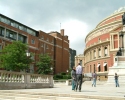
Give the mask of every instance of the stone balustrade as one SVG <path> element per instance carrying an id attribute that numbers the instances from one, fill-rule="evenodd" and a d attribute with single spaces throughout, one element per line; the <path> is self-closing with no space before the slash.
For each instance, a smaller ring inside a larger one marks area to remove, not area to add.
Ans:
<path id="1" fill-rule="evenodd" d="M 47 88 L 52 87 L 54 86 L 53 81 L 53 75 L 47 75 L 35 74 L 20 72 L 16 72 L 6 71 L 0 70 L 0 89 L 22 89 L 26 88 L 24 89 L 31 88 Z"/>

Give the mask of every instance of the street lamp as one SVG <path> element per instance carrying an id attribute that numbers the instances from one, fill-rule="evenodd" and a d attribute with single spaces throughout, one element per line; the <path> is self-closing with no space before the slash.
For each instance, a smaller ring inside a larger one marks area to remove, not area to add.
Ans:
<path id="1" fill-rule="evenodd" d="M 28 78 L 27 74 L 29 71 L 28 65 L 27 63 L 27 68 L 25 70 L 26 74 L 25 79 L 26 83 L 25 81 L 25 90 L 27 87 L 27 76 Z M 27 50 L 26 55 L 28 60 L 29 58 L 27 57 L 30 57 L 30 54 Z"/>
<path id="2" fill-rule="evenodd" d="M 51 73 L 53 74 L 53 67 L 49 68 L 51 69 Z"/>
<path id="3" fill-rule="evenodd" d="M 68 79 L 68 74 L 69 70 L 66 70 L 67 74 L 67 81 Z"/>

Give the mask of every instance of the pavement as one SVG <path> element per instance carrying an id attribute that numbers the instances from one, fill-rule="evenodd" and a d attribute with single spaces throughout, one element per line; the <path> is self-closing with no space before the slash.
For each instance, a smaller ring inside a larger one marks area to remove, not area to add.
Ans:
<path id="1" fill-rule="evenodd" d="M 97 85 L 96 87 L 92 87 L 91 82 L 86 83 L 88 82 L 82 84 L 82 88 L 81 92 L 77 91 L 78 92 L 72 91 L 71 86 L 71 85 L 68 86 L 64 83 L 54 84 L 54 87 L 53 88 L 49 88 L 33 89 L 23 89 L 7 90 L 0 90 L 1 93 L 6 92 L 20 93 L 23 92 L 21 93 L 38 94 L 52 96 L 70 97 L 81 98 L 87 98 L 86 100 L 90 99 L 95 100 L 125 100 L 125 96 L 124 98 L 125 92 L 125 85 L 121 85 L 120 87 L 115 87 L 115 85 L 114 84 L 108 85 L 106 83 L 104 84 L 98 84 L 98 83 L 97 81 Z"/>

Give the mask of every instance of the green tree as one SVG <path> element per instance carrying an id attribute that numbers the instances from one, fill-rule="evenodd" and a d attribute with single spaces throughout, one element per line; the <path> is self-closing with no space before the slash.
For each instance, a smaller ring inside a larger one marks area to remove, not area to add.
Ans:
<path id="1" fill-rule="evenodd" d="M 42 55 L 43 54 L 39 55 L 39 60 L 36 64 L 38 68 L 37 71 L 39 74 L 49 74 L 53 72 L 53 62 L 54 62 L 48 54 L 44 54 Z M 52 69 L 51 70 L 51 68 L 52 68 Z"/>
<path id="2" fill-rule="evenodd" d="M 18 71 L 22 70 L 26 69 L 25 70 L 27 69 L 29 64 L 30 64 L 32 60 L 31 61 L 30 57 L 27 57 L 26 52 L 27 48 L 28 49 L 27 45 L 19 41 L 15 41 L 13 42 L 11 43 L 13 44 L 9 44 L 1 51 L 2 53 L 0 56 L 1 63 L 1 67 L 2 67 L 7 70 Z"/>

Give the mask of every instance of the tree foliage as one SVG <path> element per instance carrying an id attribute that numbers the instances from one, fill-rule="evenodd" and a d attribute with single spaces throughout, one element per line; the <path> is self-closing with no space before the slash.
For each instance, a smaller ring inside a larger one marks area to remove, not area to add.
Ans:
<path id="1" fill-rule="evenodd" d="M 54 62 L 48 54 L 43 54 L 42 56 L 42 53 L 39 57 L 39 60 L 36 64 L 38 68 L 37 71 L 39 74 L 49 74 L 53 72 L 53 62 Z"/>
<path id="2" fill-rule="evenodd" d="M 27 69 L 28 65 L 30 64 L 32 60 L 31 61 L 30 57 L 27 57 L 26 52 L 27 48 L 28 49 L 27 45 L 19 41 L 16 41 L 12 42 L 12 44 L 8 44 L 1 52 L 3 53 L 0 55 L 1 62 L 2 62 L 1 64 L 3 68 L 7 70 L 18 71 L 22 70 Z"/>

